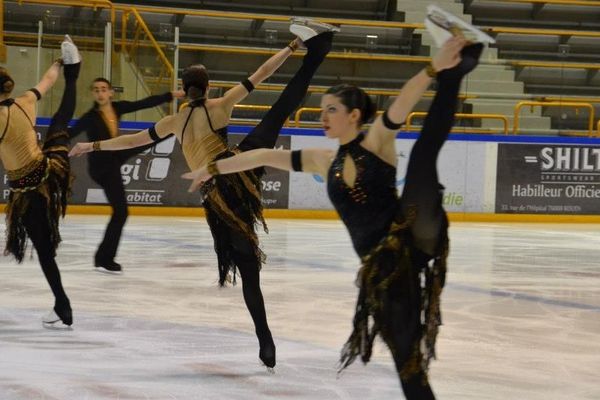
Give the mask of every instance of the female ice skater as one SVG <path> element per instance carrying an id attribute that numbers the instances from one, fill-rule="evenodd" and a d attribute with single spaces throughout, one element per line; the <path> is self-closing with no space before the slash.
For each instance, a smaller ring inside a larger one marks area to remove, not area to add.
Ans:
<path id="1" fill-rule="evenodd" d="M 337 152 L 321 149 L 308 149 L 292 151 L 258 149 L 217 161 L 186 174 L 184 178 L 193 180 L 189 191 L 194 191 L 225 174 L 267 166 L 283 169 L 313 173 L 326 177 L 329 197 L 347 228 L 362 265 L 357 278 L 359 290 L 353 331 L 342 352 L 341 368 L 348 366 L 360 355 L 364 363 L 369 361 L 375 337 L 379 334 L 391 350 L 406 399 L 434 399 L 427 377 L 428 362 L 435 355 L 434 346 L 440 320 L 440 295 L 444 282 L 448 249 L 447 218 L 442 205 L 442 187 L 438 181 L 436 160 L 452 126 L 462 78 L 476 66 L 483 46 L 479 44 L 467 46 L 465 38 L 455 37 L 446 42 L 427 68 L 408 81 L 387 111 L 372 124 L 366 136 L 360 132 L 361 126 L 372 118 L 375 110 L 369 96 L 357 87 L 343 84 L 330 88 L 321 100 L 321 120 L 327 137 L 338 139 L 340 145 Z M 396 161 L 395 138 L 401 125 L 430 84 L 433 77 L 437 77 L 438 88 L 420 135 L 411 151 L 402 198 L 396 192 Z"/>
<path id="2" fill-rule="evenodd" d="M 182 75 L 184 89 L 190 101 L 189 106 L 173 116 L 165 117 L 148 130 L 114 139 L 90 143 L 78 143 L 71 151 L 71 155 L 78 155 L 92 151 L 117 150 L 132 148 L 157 141 L 171 134 L 175 134 L 182 147 L 185 158 L 191 170 L 212 164 L 215 160 L 232 156 L 237 153 L 259 148 L 273 148 L 283 125 L 288 117 L 300 104 L 306 93 L 312 77 L 330 50 L 335 27 L 305 19 L 293 19 L 290 30 L 299 37 L 270 58 L 253 74 L 219 98 L 207 99 L 209 83 L 208 73 L 203 65 L 193 65 L 185 69 Z M 262 211 L 260 177 L 265 172 L 261 169 L 220 177 L 203 188 L 202 195 L 207 221 L 211 230 L 218 259 L 220 285 L 224 285 L 229 272 L 235 274 L 238 269 L 242 279 L 244 300 L 253 320 L 260 346 L 259 357 L 268 368 L 273 368 L 276 363 L 275 347 L 267 321 L 264 302 L 260 287 L 260 270 L 265 257 L 259 246 L 255 225 L 261 223 L 266 231 Z M 302 44 L 308 49 L 300 68 L 284 89 L 279 98 L 257 126 L 235 148 L 229 148 L 227 142 L 227 127 L 234 106 L 248 95 L 254 87 L 270 76 Z"/>
<path id="3" fill-rule="evenodd" d="M 0 146 L 0 158 L 6 170 L 10 192 L 6 208 L 6 240 L 5 255 L 13 254 L 19 263 L 23 260 L 28 237 L 36 249 L 41 267 L 55 297 L 55 303 L 51 312 L 42 320 L 44 327 L 55 329 L 69 329 L 73 322 L 70 302 L 62 285 L 60 273 L 55 260 L 56 250 L 61 240 L 59 229 L 59 217 L 65 215 L 70 184 L 70 172 L 68 155 L 69 141 L 67 126 L 74 113 L 76 98 L 76 82 L 80 68 L 80 58 L 77 48 L 66 35 L 61 47 L 62 58 L 51 66 L 37 85 L 17 98 L 10 98 L 15 83 L 6 70 L 0 68 Z M 44 143 L 40 146 L 34 126 L 36 115 L 35 103 L 53 86 L 59 75 L 62 64 L 65 81 L 65 87 L 61 103 L 49 126 Z"/>

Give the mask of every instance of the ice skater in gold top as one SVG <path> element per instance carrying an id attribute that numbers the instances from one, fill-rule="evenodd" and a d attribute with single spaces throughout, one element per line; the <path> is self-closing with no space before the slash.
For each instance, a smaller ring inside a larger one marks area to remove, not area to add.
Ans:
<path id="1" fill-rule="evenodd" d="M 173 133 L 180 143 L 189 168 L 193 169 L 212 164 L 217 160 L 237 153 L 259 148 L 273 148 L 283 125 L 291 113 L 301 104 L 314 74 L 330 50 L 335 27 L 305 19 L 292 19 L 290 30 L 299 37 L 270 58 L 253 74 L 219 98 L 208 99 L 209 77 L 203 65 L 192 65 L 184 70 L 182 77 L 185 92 L 190 101 L 188 106 L 176 115 L 163 118 L 153 127 L 139 133 L 105 141 L 78 144 L 70 151 L 73 156 L 93 151 L 116 150 L 133 148 L 157 141 Z M 207 221 L 210 227 L 218 260 L 220 285 L 224 284 L 229 273 L 239 271 L 242 279 L 244 299 L 253 320 L 260 346 L 259 357 L 267 367 L 272 368 L 276 362 L 275 346 L 267 321 L 259 274 L 265 256 L 259 247 L 255 225 L 262 224 L 266 228 L 262 213 L 260 177 L 264 171 L 260 169 L 227 176 L 219 177 L 203 188 L 202 193 Z M 248 95 L 254 87 L 270 76 L 302 44 L 307 50 L 301 66 L 275 103 L 262 120 L 242 141 L 238 146 L 231 148 L 227 141 L 227 127 L 234 106 Z"/>
<path id="2" fill-rule="evenodd" d="M 7 172 L 10 193 L 6 208 L 6 240 L 5 255 L 13 254 L 19 263 L 24 257 L 28 237 L 36 249 L 41 267 L 55 297 L 54 307 L 42 321 L 45 328 L 69 330 L 73 322 L 71 305 L 62 285 L 60 273 L 55 260 L 55 253 L 61 239 L 59 231 L 59 217 L 65 215 L 68 194 L 70 189 L 70 172 L 68 154 L 69 140 L 67 126 L 74 113 L 76 98 L 76 83 L 80 67 L 80 57 L 77 49 L 69 37 L 65 35 L 65 41 L 61 44 L 62 58 L 51 66 L 37 85 L 16 98 L 10 97 L 15 84 L 7 70 L 0 68 L 0 158 Z M 61 104 L 52 119 L 43 143 L 40 147 L 34 125 L 36 117 L 35 104 L 57 81 L 62 66 L 65 79 L 65 86 Z"/>

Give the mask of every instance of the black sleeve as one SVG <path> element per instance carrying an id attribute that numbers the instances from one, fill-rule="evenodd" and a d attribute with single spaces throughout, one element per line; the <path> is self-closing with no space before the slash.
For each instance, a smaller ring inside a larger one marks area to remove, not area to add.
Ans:
<path id="1" fill-rule="evenodd" d="M 173 100 L 172 92 L 166 92 L 165 94 L 159 95 L 150 96 L 146 98 L 136 101 L 122 101 L 114 102 L 113 106 L 119 115 L 134 112 L 140 110 L 154 107 Z"/>
<path id="2" fill-rule="evenodd" d="M 241 83 L 246 89 L 250 94 L 254 89 L 255 88 L 251 81 L 249 81 L 249 79 L 245 78 L 247 79 L 242 80 Z"/>
<path id="3" fill-rule="evenodd" d="M 89 114 L 87 113 L 83 115 L 82 115 L 74 126 L 70 128 L 68 128 L 68 132 L 70 139 L 73 139 L 84 131 L 87 131 L 89 128 Z"/>
<path id="4" fill-rule="evenodd" d="M 36 96 L 36 97 L 38 101 L 42 98 L 42 97 L 41 93 L 35 88 L 31 88 L 27 90 L 30 91 Z"/>
<path id="5" fill-rule="evenodd" d="M 295 150 L 291 152 L 291 159 L 292 169 L 295 171 L 299 171 L 300 173 L 303 169 L 302 170 L 302 165 L 301 150 Z"/>

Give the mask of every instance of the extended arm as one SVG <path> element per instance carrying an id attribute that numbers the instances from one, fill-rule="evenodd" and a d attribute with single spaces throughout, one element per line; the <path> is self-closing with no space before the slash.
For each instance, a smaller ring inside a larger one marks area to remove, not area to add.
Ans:
<path id="1" fill-rule="evenodd" d="M 174 120 L 174 116 L 167 116 L 159 121 L 154 127 L 129 135 L 123 135 L 112 139 L 94 142 L 81 142 L 76 144 L 70 151 L 69 156 L 77 156 L 94 151 L 112 151 L 130 149 L 150 144 L 163 138 L 169 135 L 173 132 L 172 125 Z"/>
<path id="2" fill-rule="evenodd" d="M 189 190 L 191 192 L 195 191 L 214 175 L 219 174 L 228 174 L 252 169 L 264 166 L 268 166 L 284 170 L 299 170 L 310 173 L 317 173 L 323 176 L 333 155 L 331 150 L 317 149 L 306 149 L 301 151 L 300 169 L 294 167 L 292 160 L 292 151 L 288 150 L 264 149 L 255 149 L 227 158 L 212 162 L 208 165 L 191 172 L 182 175 L 182 178 L 192 180 Z"/>

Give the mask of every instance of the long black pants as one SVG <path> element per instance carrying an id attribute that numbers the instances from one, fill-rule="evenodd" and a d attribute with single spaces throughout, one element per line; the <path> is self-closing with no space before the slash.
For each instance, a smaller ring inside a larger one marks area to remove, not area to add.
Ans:
<path id="1" fill-rule="evenodd" d="M 116 256 L 125 223 L 128 217 L 128 208 L 125 189 L 123 182 L 119 162 L 113 164 L 105 167 L 100 171 L 90 169 L 90 176 L 97 184 L 101 186 L 105 193 L 108 201 L 112 209 L 112 214 L 105 231 L 103 239 L 99 246 L 95 256 L 95 260 L 96 264 L 113 263 Z"/>

